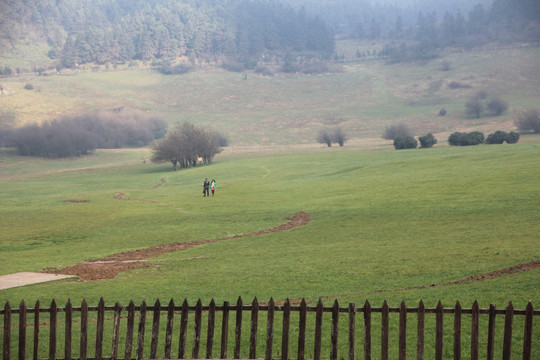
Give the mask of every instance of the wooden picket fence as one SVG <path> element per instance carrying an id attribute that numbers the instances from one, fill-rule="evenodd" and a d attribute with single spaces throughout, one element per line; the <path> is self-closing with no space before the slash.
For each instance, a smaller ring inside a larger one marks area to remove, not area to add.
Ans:
<path id="1" fill-rule="evenodd" d="M 288 301 L 277 305 L 272 299 L 267 303 L 259 303 L 256 298 L 246 306 L 240 297 L 235 306 L 226 301 L 220 307 L 212 300 L 208 306 L 203 306 L 200 299 L 193 307 L 186 299 L 181 306 L 176 306 L 172 300 L 164 307 L 158 299 L 152 307 L 143 302 L 137 307 L 132 300 L 126 308 L 117 302 L 114 306 L 106 306 L 102 298 L 96 307 L 90 307 L 84 299 L 80 307 L 73 307 L 70 301 L 61 309 L 53 299 L 49 308 L 42 308 L 39 301 L 29 309 L 23 300 L 18 308 L 13 309 L 8 301 L 0 312 L 3 319 L 3 359 L 39 359 L 43 338 L 48 339 L 48 359 L 60 359 L 58 353 L 63 351 L 63 359 L 74 359 L 72 352 L 78 342 L 78 359 L 128 359 L 158 358 L 197 359 L 230 358 L 228 351 L 232 350 L 234 359 L 246 358 L 254 359 L 263 354 L 263 350 L 257 351 L 257 339 L 265 339 L 264 359 L 303 360 L 309 355 L 316 360 L 323 358 L 352 360 L 361 358 L 400 359 L 412 358 L 413 352 L 417 359 L 462 358 L 462 352 L 467 352 L 467 359 L 479 359 L 480 342 L 487 343 L 486 355 L 488 360 L 494 359 L 496 350 L 501 348 L 495 346 L 496 339 L 502 340 L 502 359 L 511 359 L 513 345 L 522 347 L 520 358 L 528 360 L 540 354 L 537 348 L 533 356 L 533 320 L 540 312 L 533 309 L 532 302 L 523 310 L 515 310 L 511 301 L 505 309 L 498 309 L 492 304 L 489 309 L 480 309 L 476 301 L 470 309 L 463 309 L 458 301 L 453 308 L 446 308 L 439 302 L 436 308 L 426 308 L 422 301 L 414 308 L 407 307 L 404 301 L 399 308 L 389 307 L 386 301 L 379 307 L 373 307 L 367 300 L 361 308 L 350 302 L 347 307 L 340 307 L 337 299 L 331 307 L 324 307 L 321 300 L 314 306 L 308 306 L 304 300 L 295 306 Z M 450 337 L 453 341 L 451 355 L 443 354 L 444 322 L 450 314 L 453 325 Z M 514 316 L 523 316 L 523 344 L 513 344 Z M 412 352 L 407 346 L 407 325 L 410 317 L 416 318 L 415 348 Z M 425 355 L 425 333 L 435 338 L 434 354 Z M 242 345 L 243 322 L 246 312 L 249 317 L 249 343 Z M 495 319 L 499 315 L 504 316 L 503 336 L 496 337 Z M 487 316 L 487 339 L 481 339 L 480 316 Z M 435 315 L 434 332 L 426 332 L 426 317 Z M 214 353 L 215 333 L 221 324 L 219 354 Z M 372 349 L 372 332 L 375 328 L 380 331 L 380 338 L 376 339 L 378 350 Z M 266 312 L 265 331 L 260 331 L 259 314 Z M 110 335 L 110 353 L 104 354 L 104 337 Z M 291 315 L 294 311 L 298 313 L 297 327 L 291 327 Z M 235 313 L 235 327 L 229 328 L 230 312 Z M 392 324 L 397 324 L 397 339 L 391 339 Z M 340 328 L 346 337 L 345 345 L 339 346 Z M 281 329 L 276 329 L 275 314 L 281 315 Z M 173 334 L 177 334 L 177 353 L 173 354 Z M 121 320 L 127 318 L 125 332 L 121 332 Z M 206 341 L 202 341 L 203 323 L 206 323 Z M 322 355 L 323 346 L 329 350 L 329 358 Z M 362 351 L 356 352 L 355 343 L 362 343 Z M 166 316 L 166 321 L 160 332 L 160 319 Z M 306 353 L 306 338 L 313 347 Z M 147 318 L 151 318 L 151 330 L 146 328 Z M 275 345 L 275 339 L 281 335 L 280 347 Z M 357 340 L 357 321 L 362 324 Z M 188 330 L 188 317 L 193 327 L 193 332 Z M 470 328 L 462 323 L 464 319 L 470 320 Z M 89 330 L 89 323 L 95 324 L 95 332 Z M 229 343 L 229 333 L 234 334 L 234 342 Z M 122 355 L 120 351 L 120 342 L 125 343 Z M 179 316 L 179 327 L 172 326 Z M 206 352 L 201 356 L 200 348 L 205 346 Z M 372 314 L 377 314 L 377 321 L 372 322 Z M 343 317 L 348 322 L 338 325 Z M 362 314 L 364 318 L 356 319 L 356 314 Z M 390 321 L 393 312 L 399 315 Z M 135 334 L 136 317 L 138 320 L 138 328 Z M 391 349 L 397 349 L 397 353 L 389 353 Z M 164 329 L 165 337 L 160 339 Z M 307 333 L 314 335 L 307 339 Z"/>

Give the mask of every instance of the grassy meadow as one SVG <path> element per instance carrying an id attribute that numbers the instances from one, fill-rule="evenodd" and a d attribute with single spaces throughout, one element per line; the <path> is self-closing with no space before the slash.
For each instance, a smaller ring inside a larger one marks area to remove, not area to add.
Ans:
<path id="1" fill-rule="evenodd" d="M 452 65 L 449 71 L 440 71 L 440 60 L 424 64 L 387 66 L 374 61 L 345 65 L 338 71 L 320 75 L 280 75 L 269 77 L 207 69 L 180 76 L 167 76 L 144 70 L 0 78 L 0 84 L 13 93 L 0 96 L 0 125 L 21 125 L 97 109 L 136 108 L 159 113 L 171 123 L 186 120 L 227 133 L 231 144 L 209 165 L 173 172 L 170 164 L 151 164 L 150 149 L 99 150 L 88 156 L 70 159 L 41 159 L 15 156 L 9 149 L 0 149 L 0 275 L 62 267 L 122 252 L 162 244 L 221 238 L 252 233 L 282 225 L 299 210 L 310 214 L 311 223 L 291 230 L 213 243 L 148 259 L 147 267 L 121 273 L 113 279 L 96 281 L 73 279 L 0 290 L 0 305 L 9 300 L 15 308 L 23 298 L 31 307 L 38 298 L 45 307 L 55 298 L 60 307 L 69 299 L 78 306 L 84 298 L 94 307 L 102 296 L 107 304 L 121 303 L 175 299 L 177 304 L 184 299 L 234 303 L 240 295 L 246 304 L 256 297 L 261 301 L 305 298 L 312 306 L 320 297 L 328 307 L 336 298 L 343 307 L 350 302 L 380 306 L 385 299 L 394 308 L 404 299 L 411 308 L 422 299 L 427 307 L 435 307 L 439 299 L 448 308 L 458 300 L 467 309 L 476 299 L 482 309 L 494 303 L 500 310 L 511 300 L 516 308 L 523 309 L 529 301 L 540 307 L 540 269 L 458 284 L 434 286 L 540 259 L 540 137 L 523 134 L 518 144 L 448 147 L 445 140 L 452 131 L 512 131 L 515 110 L 534 107 L 540 94 L 540 49 L 515 49 L 446 56 Z M 395 151 L 390 142 L 379 139 L 386 125 L 405 120 L 420 135 L 432 131 L 440 142 L 431 149 Z M 464 114 L 464 103 L 480 89 L 509 102 L 510 109 L 504 116 L 469 119 Z M 350 137 L 344 148 L 314 144 L 318 129 L 339 124 Z M 217 179 L 216 197 L 202 198 L 202 183 L 205 177 Z M 451 353 L 451 318 L 445 321 L 445 357 Z M 452 91 L 447 84 L 453 80 L 472 86 Z M 539 328 L 535 325 L 533 349 L 539 357 Z M 516 319 L 515 338 L 522 336 L 522 318 Z M 446 117 L 436 116 L 441 107 L 449 110 Z M 24 90 L 25 83 L 32 83 L 35 90 Z M 123 192 L 125 201 L 114 198 Z M 512 350 L 520 352 L 520 342 Z"/>

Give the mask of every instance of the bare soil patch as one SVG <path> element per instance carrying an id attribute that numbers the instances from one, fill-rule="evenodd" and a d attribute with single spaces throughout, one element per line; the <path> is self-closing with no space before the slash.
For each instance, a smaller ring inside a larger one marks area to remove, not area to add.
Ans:
<path id="1" fill-rule="evenodd" d="M 62 269 L 52 268 L 43 269 L 46 273 L 75 275 L 88 281 L 114 278 L 118 273 L 133 269 L 150 267 L 147 263 L 147 259 L 167 253 L 185 250 L 194 247 L 226 240 L 236 239 L 256 236 L 264 234 L 290 230 L 300 226 L 304 226 L 310 222 L 310 214 L 299 211 L 294 216 L 285 218 L 288 222 L 273 228 L 247 234 L 239 235 L 228 237 L 204 240 L 179 243 L 163 244 L 141 249 L 129 251 L 111 255 L 103 258 L 92 261 L 80 263 Z"/>

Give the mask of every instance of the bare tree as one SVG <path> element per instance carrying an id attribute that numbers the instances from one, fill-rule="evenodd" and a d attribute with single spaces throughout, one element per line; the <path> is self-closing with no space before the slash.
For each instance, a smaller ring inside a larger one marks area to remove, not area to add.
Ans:
<path id="1" fill-rule="evenodd" d="M 518 112 L 515 120 L 515 124 L 517 128 L 521 131 L 528 131 L 532 130 L 536 133 L 540 133 L 540 112 L 536 109 L 531 109 L 529 110 L 525 110 Z"/>
<path id="2" fill-rule="evenodd" d="M 471 98 L 465 105 L 466 110 L 465 110 L 467 115 L 479 118 L 484 109 L 483 105 L 478 97 L 474 96 L 476 97 Z"/>
<path id="3" fill-rule="evenodd" d="M 508 103 L 501 99 L 497 97 L 494 97 L 488 102 L 486 107 L 488 111 L 489 111 L 498 116 L 502 115 L 508 108 Z"/>
<path id="4" fill-rule="evenodd" d="M 338 143 L 340 147 L 342 147 L 347 139 L 346 135 L 343 130 L 339 127 L 335 127 L 332 131 L 332 141 Z"/>
<path id="5" fill-rule="evenodd" d="M 407 124 L 402 122 L 402 123 L 393 124 L 385 128 L 385 130 L 382 136 L 383 139 L 389 140 L 393 140 L 398 137 L 404 137 L 413 136 L 413 132 Z"/>
<path id="6" fill-rule="evenodd" d="M 325 144 L 329 147 L 331 147 L 332 141 L 332 132 L 328 129 L 325 128 L 320 130 L 317 137 L 317 141 L 320 143 L 324 143 Z"/>
<path id="7" fill-rule="evenodd" d="M 158 141 L 154 146 L 151 161 L 155 163 L 160 163 L 170 161 L 173 166 L 173 170 L 177 170 L 178 166 L 185 168 L 197 165 L 199 159 L 205 163 L 210 163 L 215 155 L 221 151 L 217 133 L 196 127 L 190 123 L 186 122 L 176 126 L 167 132 L 164 138 Z"/>

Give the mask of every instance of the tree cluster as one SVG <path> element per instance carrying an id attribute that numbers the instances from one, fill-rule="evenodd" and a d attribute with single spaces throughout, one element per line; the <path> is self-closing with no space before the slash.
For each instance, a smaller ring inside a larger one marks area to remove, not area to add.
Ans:
<path id="1" fill-rule="evenodd" d="M 485 142 L 487 144 L 502 144 L 505 142 L 509 144 L 513 144 L 518 142 L 520 137 L 520 134 L 516 132 L 512 132 L 508 133 L 499 130 L 494 133 L 490 134 L 486 137 Z"/>
<path id="2" fill-rule="evenodd" d="M 347 139 L 346 135 L 343 130 L 339 127 L 334 127 L 332 128 L 324 128 L 319 131 L 317 138 L 318 143 L 325 144 L 329 147 L 331 147 L 332 143 L 336 143 L 340 146 L 344 146 L 344 144 Z"/>
<path id="3" fill-rule="evenodd" d="M 478 145 L 484 143 L 485 137 L 483 133 L 476 131 L 471 132 L 455 132 L 450 135 L 448 139 L 449 145 L 458 146 L 463 146 Z"/>
<path id="4" fill-rule="evenodd" d="M 197 166 L 198 162 L 209 163 L 212 161 L 215 155 L 221 152 L 220 143 L 223 136 L 216 132 L 195 126 L 189 122 L 185 122 L 176 126 L 168 131 L 164 138 L 155 143 L 152 152 L 151 161 L 155 163 L 171 162 L 175 171 L 178 167 L 185 168 Z"/>
<path id="5" fill-rule="evenodd" d="M 130 1 L 108 0 L 80 0 L 76 2 L 49 0 L 19 1 L 11 5 L 0 1 L 0 22 L 4 31 L 0 34 L 0 51 L 5 47 L 16 46 L 17 42 L 26 37 L 40 38 L 50 46 L 48 56 L 58 61 L 58 66 L 70 68 L 86 63 L 106 64 L 125 63 L 132 60 L 159 61 L 186 56 L 194 63 L 199 60 L 212 61 L 225 57 L 239 60 L 243 62 L 269 52 L 310 52 L 322 56 L 329 56 L 334 50 L 334 38 L 328 26 L 318 18 L 306 15 L 305 11 L 296 11 L 275 1 L 160 0 L 134 0 Z"/>
<path id="6" fill-rule="evenodd" d="M 145 146 L 157 138 L 162 137 L 166 130 L 167 124 L 162 118 L 137 112 L 123 112 L 119 113 L 95 112 L 76 116 L 66 117 L 37 125 L 31 125 L 14 129 L 4 130 L 3 142 L 5 146 L 16 148 L 17 154 L 24 156 L 35 156 L 57 158 L 73 157 L 87 154 L 98 148 L 113 148 Z"/>
<path id="7" fill-rule="evenodd" d="M 487 110 L 491 114 L 495 116 L 499 116 L 503 114 L 508 108 L 508 103 L 498 97 L 493 97 L 488 100 L 487 95 L 484 91 L 480 91 L 468 100 L 465 105 L 465 111 L 467 115 L 473 117 L 478 118 Z"/>
<path id="8" fill-rule="evenodd" d="M 540 133 L 540 112 L 536 109 L 532 109 L 528 110 L 523 110 L 517 113 L 517 116 L 515 120 L 515 124 L 518 129 L 525 132 L 529 131 L 533 131 L 535 133 Z"/>

